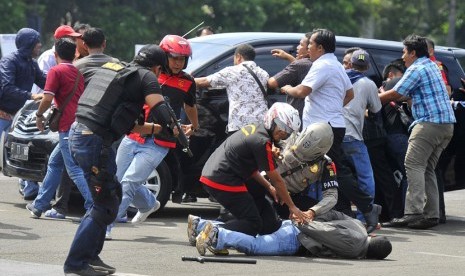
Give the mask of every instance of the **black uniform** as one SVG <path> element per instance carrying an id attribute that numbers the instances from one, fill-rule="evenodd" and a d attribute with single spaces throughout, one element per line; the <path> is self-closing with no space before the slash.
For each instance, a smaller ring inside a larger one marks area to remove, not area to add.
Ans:
<path id="1" fill-rule="evenodd" d="M 266 201 L 265 196 L 266 192 L 264 188 L 250 178 L 256 171 L 272 171 L 276 169 L 276 164 L 272 155 L 272 144 L 270 135 L 263 125 L 247 125 L 224 141 L 215 151 L 210 157 L 204 166 L 200 180 L 204 185 L 205 189 L 223 206 L 235 216 L 236 220 L 229 221 L 222 226 L 226 229 L 236 231 L 251 235 L 272 233 L 280 227 L 280 223 L 270 203 Z"/>
<path id="2" fill-rule="evenodd" d="M 131 122 L 133 127 L 138 115 L 128 112 L 120 112 L 120 118 L 117 111 L 128 107 L 142 109 L 146 96 L 161 93 L 156 76 L 146 68 L 137 66 L 137 71 L 126 78 L 121 95 L 117 99 L 113 97 L 114 90 L 99 86 L 104 82 L 103 78 L 108 74 L 102 69 L 97 71 L 87 87 L 79 103 L 76 117 L 77 123 L 73 124 L 69 137 L 70 147 L 73 155 L 86 174 L 90 176 L 92 166 L 96 166 L 100 171 L 97 175 L 91 178 L 89 185 L 94 198 L 94 205 L 82 220 L 77 231 L 64 266 L 65 272 L 77 270 L 85 268 L 89 262 L 96 260 L 103 247 L 105 236 L 106 226 L 115 220 L 120 202 L 120 185 L 115 179 L 116 166 L 115 159 L 115 154 L 111 148 L 111 143 L 122 137 L 116 137 L 115 133 L 128 132 L 132 129 L 112 129 L 106 122 L 115 120 Z M 90 106 L 85 103 L 95 99 L 98 95 L 104 93 L 101 99 L 105 99 L 105 93 L 112 93 L 112 97 L 109 101 L 116 100 L 116 105 L 112 105 L 114 109 L 104 108 L 109 106 L 106 100 L 101 100 L 98 105 Z M 101 113 L 108 114 L 112 118 L 105 118 Z M 100 158 L 104 155 L 108 158 Z"/>

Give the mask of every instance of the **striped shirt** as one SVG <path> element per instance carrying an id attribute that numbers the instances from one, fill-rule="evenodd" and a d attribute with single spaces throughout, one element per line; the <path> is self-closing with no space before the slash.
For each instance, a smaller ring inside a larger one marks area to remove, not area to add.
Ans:
<path id="1" fill-rule="evenodd" d="M 416 60 L 406 71 L 401 80 L 397 83 L 393 89 L 400 94 L 412 98 L 412 115 L 415 120 L 411 127 L 420 122 L 428 122 L 442 124 L 455 123 L 456 121 L 449 99 L 446 88 L 439 69 L 436 64 L 426 57 L 421 57 Z"/>

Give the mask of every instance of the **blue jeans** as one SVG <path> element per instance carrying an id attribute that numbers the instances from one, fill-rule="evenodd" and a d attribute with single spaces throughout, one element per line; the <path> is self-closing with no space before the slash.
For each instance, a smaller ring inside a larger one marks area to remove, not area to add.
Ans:
<path id="1" fill-rule="evenodd" d="M 20 179 L 19 182 L 23 190 L 23 194 L 26 198 L 27 197 L 37 194 L 39 189 L 39 186 L 37 182 L 26 180 Z M 4 133 L 6 139 L 6 136 L 10 128 L 12 121 L 3 119 L 0 118 L 0 136 Z"/>
<path id="2" fill-rule="evenodd" d="M 374 198 L 375 194 L 375 185 L 373 171 L 370 161 L 367 148 L 364 142 L 357 140 L 350 136 L 345 136 L 341 145 L 342 148 L 348 159 L 352 164 L 356 171 L 358 183 L 360 189 Z M 364 221 L 363 216 L 359 213 L 356 217 Z"/>
<path id="3" fill-rule="evenodd" d="M 271 255 L 295 255 L 301 245 L 297 237 L 300 232 L 292 223 L 290 220 L 283 221 L 281 226 L 278 230 L 271 234 L 265 235 L 252 236 L 238 232 L 232 231 L 219 227 L 217 243 L 215 249 L 233 248 L 248 255 Z"/>
<path id="4" fill-rule="evenodd" d="M 12 122 L 11 120 L 7 120 L 0 118 L 0 135 L 4 132 L 5 132 L 5 136 L 6 135 L 10 127 Z"/>
<path id="5" fill-rule="evenodd" d="M 105 238 L 106 225 L 100 218 L 106 214 L 116 212 L 118 205 L 113 202 L 98 202 L 94 200 L 94 204 L 84 217 L 81 222 L 77 230 L 68 255 L 64 265 L 64 270 L 77 270 L 85 268 L 89 261 L 96 259 L 102 250 Z M 69 139 L 71 152 L 73 156 L 86 175 L 86 179 L 90 179 L 92 165 L 98 165 L 103 144 L 103 141 L 101 137 L 91 132 L 85 125 L 75 122 L 71 127 Z M 114 175 L 116 171 L 115 156 L 114 152 L 110 150 L 110 155 L 106 167 L 109 173 Z"/>
<path id="6" fill-rule="evenodd" d="M 131 139 L 126 136 L 121 142 L 118 149 L 116 157 L 117 171 L 116 175 L 119 182 L 121 182 L 123 194 L 121 203 L 119 207 L 117 218 L 125 217 L 127 209 L 131 203 L 142 212 L 146 212 L 155 206 L 156 199 L 152 192 L 147 187 L 143 185 L 153 171 L 161 162 L 167 154 L 169 149 L 155 144 L 153 139 L 148 138 L 143 145 Z"/>
<path id="7" fill-rule="evenodd" d="M 81 193 L 85 201 L 84 207 L 89 210 L 93 203 L 92 197 L 82 169 L 78 165 L 71 155 L 68 142 L 68 138 L 69 132 L 59 132 L 59 143 L 52 152 L 48 161 L 47 172 L 43 182 L 39 190 L 39 193 L 34 202 L 34 207 L 43 212 L 49 208 L 50 201 L 52 200 L 55 195 L 57 188 L 60 183 L 61 177 L 65 167 L 69 175 Z"/>

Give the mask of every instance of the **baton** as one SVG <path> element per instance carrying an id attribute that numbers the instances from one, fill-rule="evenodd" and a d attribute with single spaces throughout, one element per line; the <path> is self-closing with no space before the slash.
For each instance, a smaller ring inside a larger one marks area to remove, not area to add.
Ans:
<path id="1" fill-rule="evenodd" d="M 231 263 L 254 264 L 258 263 L 257 262 L 257 260 L 253 259 L 240 258 L 220 257 L 200 257 L 182 256 L 182 261 L 196 261 L 200 263 L 210 262 Z"/>

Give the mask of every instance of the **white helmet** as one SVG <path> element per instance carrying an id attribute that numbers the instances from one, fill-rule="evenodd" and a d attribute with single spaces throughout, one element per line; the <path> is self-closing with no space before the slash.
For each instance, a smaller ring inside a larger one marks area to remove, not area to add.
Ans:
<path id="1" fill-rule="evenodd" d="M 289 104 L 280 102 L 276 102 L 268 110 L 265 115 L 264 121 L 264 125 L 266 129 L 271 130 L 274 122 L 279 128 L 285 132 L 290 135 L 295 131 L 299 131 L 301 125 L 301 121 L 297 110 Z"/>

